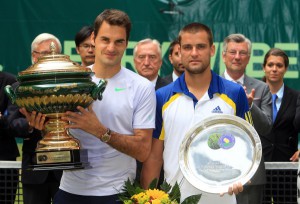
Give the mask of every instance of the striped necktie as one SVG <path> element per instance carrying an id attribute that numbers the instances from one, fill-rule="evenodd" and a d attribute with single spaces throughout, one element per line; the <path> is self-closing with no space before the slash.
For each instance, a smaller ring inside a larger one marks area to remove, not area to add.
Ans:
<path id="1" fill-rule="evenodd" d="M 277 115 L 278 109 L 277 111 L 276 101 L 278 97 L 276 94 L 272 94 L 272 100 L 273 114 L 273 124 L 275 120 Z"/>

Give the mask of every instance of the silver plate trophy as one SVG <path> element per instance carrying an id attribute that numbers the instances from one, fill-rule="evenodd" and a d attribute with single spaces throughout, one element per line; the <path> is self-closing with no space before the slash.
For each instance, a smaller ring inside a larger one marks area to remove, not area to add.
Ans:
<path id="1" fill-rule="evenodd" d="M 259 165 L 262 155 L 262 148 L 260 139 L 256 131 L 252 125 L 241 118 L 231 115 L 221 114 L 210 117 L 195 125 L 186 135 L 180 148 L 179 155 L 179 162 L 180 168 L 185 178 L 195 187 L 202 191 L 210 193 L 222 193 L 228 191 L 228 187 L 235 183 L 240 182 L 243 184 L 247 183 L 255 173 Z"/>

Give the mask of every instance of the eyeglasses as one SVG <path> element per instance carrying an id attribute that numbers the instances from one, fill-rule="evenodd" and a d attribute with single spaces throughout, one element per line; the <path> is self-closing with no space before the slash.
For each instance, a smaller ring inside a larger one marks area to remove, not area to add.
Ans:
<path id="1" fill-rule="evenodd" d="M 49 51 L 45 51 L 39 52 L 34 50 L 33 53 L 44 56 L 45 55 L 49 55 L 53 52 Z"/>
<path id="2" fill-rule="evenodd" d="M 92 49 L 93 51 L 95 48 L 95 46 L 90 44 L 85 44 L 78 46 L 81 47 L 85 49 L 86 50 Z"/>
<path id="3" fill-rule="evenodd" d="M 230 50 L 228 51 L 224 51 L 226 52 L 230 55 L 232 56 L 236 56 L 236 54 L 238 54 L 242 57 L 248 56 L 250 54 L 246 51 L 242 50 L 243 51 Z"/>

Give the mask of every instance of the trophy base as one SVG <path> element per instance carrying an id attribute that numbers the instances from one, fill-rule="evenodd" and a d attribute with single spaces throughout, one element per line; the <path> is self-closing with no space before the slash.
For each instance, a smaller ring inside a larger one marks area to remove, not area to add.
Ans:
<path id="1" fill-rule="evenodd" d="M 41 170 L 65 170 L 80 169 L 84 169 L 89 167 L 89 164 L 87 154 L 87 150 L 77 149 L 73 150 L 67 150 L 45 151 L 35 152 L 35 155 L 33 159 L 33 164 L 29 165 L 29 169 L 34 171 Z"/>

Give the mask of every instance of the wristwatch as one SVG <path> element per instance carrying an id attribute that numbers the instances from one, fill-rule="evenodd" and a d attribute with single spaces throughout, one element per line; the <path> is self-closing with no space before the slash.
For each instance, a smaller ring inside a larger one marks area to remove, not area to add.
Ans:
<path id="1" fill-rule="evenodd" d="M 105 143 L 106 143 L 110 140 L 111 136 L 111 131 L 108 127 L 106 133 L 101 136 L 100 135 L 100 140 Z"/>

